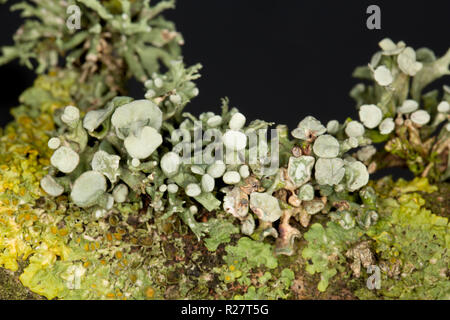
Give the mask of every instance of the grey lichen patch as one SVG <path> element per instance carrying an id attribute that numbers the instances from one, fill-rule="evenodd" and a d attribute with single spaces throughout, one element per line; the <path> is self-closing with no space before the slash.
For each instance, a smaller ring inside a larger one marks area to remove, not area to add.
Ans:
<path id="1" fill-rule="evenodd" d="M 48 141 L 48 147 L 53 150 L 58 149 L 61 144 L 61 142 L 59 138 L 54 137 L 52 138 Z"/>
<path id="2" fill-rule="evenodd" d="M 321 211 L 325 206 L 324 202 L 322 200 L 317 199 L 315 200 L 304 201 L 303 203 L 303 206 L 305 210 L 308 214 L 313 215 Z"/>
<path id="3" fill-rule="evenodd" d="M 229 150 L 236 151 L 244 150 L 247 144 L 247 138 L 245 134 L 239 131 L 232 130 L 228 130 L 223 136 L 223 140 L 225 147 Z"/>
<path id="4" fill-rule="evenodd" d="M 201 179 L 201 185 L 203 192 L 211 192 L 214 190 L 215 184 L 215 179 L 211 176 L 208 174 L 204 174 Z"/>
<path id="5" fill-rule="evenodd" d="M 363 135 L 365 131 L 364 127 L 360 122 L 356 121 L 352 121 L 347 124 L 345 131 L 348 137 L 359 137 Z"/>
<path id="6" fill-rule="evenodd" d="M 378 212 L 379 201 L 371 188 L 364 188 L 369 178 L 366 166 L 376 167 L 373 144 L 389 140 L 384 149 L 399 157 L 403 157 L 416 173 L 438 179 L 448 179 L 448 114 L 449 88 L 420 96 L 420 91 L 438 75 L 448 74 L 449 55 L 438 59 L 430 50 L 411 51 L 402 41 L 396 44 L 386 38 L 380 44 L 382 51 L 373 56 L 369 65 L 355 73 L 375 81 L 374 85 L 361 84 L 351 93 L 360 108 L 360 122 L 347 118 L 341 125 L 335 120 L 324 126 L 314 117 L 304 118 L 292 133 L 295 139 L 290 139 L 288 127 L 276 126 L 278 140 L 257 142 L 257 162 L 246 161 L 247 134 L 260 131 L 266 136 L 271 124 L 260 120 L 250 122 L 224 99 L 221 113 L 203 112 L 198 117 L 183 111 L 184 106 L 199 92 L 194 83 L 199 67 L 184 68 L 178 48 L 183 39 L 165 19 L 149 22 L 160 10 L 173 6 L 173 1 L 160 1 L 154 9 L 145 1 L 125 1 L 121 7 L 83 6 L 83 15 L 90 28 L 77 33 L 75 44 L 62 50 L 71 54 L 69 71 L 75 80 L 62 99 L 58 91 L 68 74 L 65 69 L 50 90 L 59 98 L 43 107 L 36 102 L 41 94 L 28 94 L 19 110 L 48 115 L 46 108 L 55 109 L 55 131 L 50 122 L 43 136 L 52 136 L 49 146 L 54 152 L 48 168 L 45 156 L 48 150 L 39 150 L 36 165 L 34 140 L 30 153 L 13 166 L 4 156 L 0 168 L 3 180 L 0 216 L 0 263 L 14 269 L 17 257 L 29 254 L 31 263 L 21 278 L 27 285 L 51 298 L 198 298 L 290 298 L 292 289 L 299 298 L 305 270 L 320 279 L 318 290 L 325 291 L 334 276 L 348 276 L 351 269 L 357 274 L 369 255 L 367 249 L 353 246 L 381 230 L 383 235 L 405 215 L 409 232 L 412 218 L 422 228 L 424 217 L 437 225 L 427 234 L 429 242 L 445 240 L 445 222 L 420 209 L 422 199 L 401 197 L 406 209 L 380 224 L 390 213 Z M 223 138 L 231 160 L 201 163 L 183 151 L 217 151 L 195 143 L 191 135 L 199 124 Z M 377 256 L 383 264 L 404 254 L 393 250 L 424 238 L 421 230 L 416 234 L 408 235 L 402 245 L 381 242 L 402 237 L 402 232 L 391 237 L 377 236 L 372 239 L 388 258 Z M 133 101 L 128 97 L 115 97 L 128 73 L 145 82 L 146 100 Z M 44 42 L 39 52 L 40 73 L 57 60 L 54 49 Z M 44 177 L 40 185 L 53 197 L 29 198 L 27 188 L 37 186 L 33 176 Z M 4 154 L 11 150 L 8 139 L 15 135 L 20 143 L 25 135 L 10 126 L 0 144 Z M 73 38 L 53 25 L 43 29 L 58 40 L 57 46 Z M 413 269 L 439 265 L 443 262 L 431 255 Z M 303 258 L 283 265 L 281 255 L 295 256 L 303 248 Z M 422 110 L 417 106 L 404 109 L 408 96 L 421 103 Z M 443 267 L 425 274 L 445 278 Z M 269 168 L 270 156 L 279 155 L 280 162 Z M 299 247 L 295 241 L 301 237 L 299 223 L 306 234 Z M 27 128 L 28 123 L 21 118 L 14 126 Z M 400 283 L 410 264 L 404 264 L 403 275 L 395 279 Z M 160 62 L 168 68 L 164 75 L 159 72 Z M 429 249 L 421 244 L 418 248 L 426 255 Z M 177 136 L 180 131 L 188 132 L 188 138 Z M 29 63 L 26 53 L 17 56 Z M 348 248 L 361 249 L 345 255 Z M 60 108 L 71 103 L 81 106 Z M 349 150 L 362 147 L 355 155 Z M 33 167 L 32 175 L 23 168 Z M 16 39 L 25 40 L 19 31 Z M 430 135 L 441 127 L 438 136 Z M 352 266 L 346 258 L 354 259 Z"/>
<path id="7" fill-rule="evenodd" d="M 380 42 L 382 54 L 377 53 L 368 67 L 358 67 L 354 74 L 357 78 L 375 80 L 374 84 L 360 83 L 356 85 L 351 94 L 357 103 L 361 122 L 368 128 L 364 135 L 364 139 L 370 139 L 370 143 L 377 143 L 386 142 L 385 149 L 392 157 L 400 159 L 380 166 L 379 162 L 388 162 L 386 157 L 380 157 L 370 164 L 372 172 L 378 168 L 397 165 L 403 161 L 415 175 L 421 174 L 428 177 L 433 181 L 442 181 L 449 177 L 449 169 L 450 160 L 447 156 L 449 150 L 448 143 L 447 129 L 449 119 L 446 111 L 449 100 L 448 88 L 444 86 L 442 92 L 435 90 L 422 94 L 422 90 L 436 80 L 450 73 L 450 49 L 440 58 L 431 50 L 426 48 L 416 50 L 402 42 L 395 43 L 389 39 L 385 39 Z M 441 148 L 433 147 L 437 143 Z M 436 157 L 436 151 L 442 155 Z M 436 161 L 444 164 L 438 166 Z M 370 77 L 372 71 L 375 77 Z"/>
<path id="8" fill-rule="evenodd" d="M 382 50 L 382 54 L 388 56 L 397 55 L 403 51 L 406 45 L 403 41 L 399 41 L 396 45 L 390 38 L 385 38 L 379 42 L 379 45 Z"/>
<path id="9" fill-rule="evenodd" d="M 306 200 L 306 201 L 314 199 L 314 189 L 312 185 L 310 184 L 306 184 L 299 188 L 298 195 L 299 200 Z"/>
<path id="10" fill-rule="evenodd" d="M 442 103 L 441 101 L 437 107 L 437 111 L 441 113 L 449 113 L 450 111 L 450 103 L 446 101 L 442 101 Z"/>
<path id="11" fill-rule="evenodd" d="M 428 112 L 424 110 L 418 110 L 411 114 L 411 121 L 417 125 L 421 126 L 427 124 L 430 120 L 431 118 Z"/>
<path id="12" fill-rule="evenodd" d="M 224 183 L 232 185 L 232 184 L 236 184 L 240 182 L 241 178 L 239 172 L 235 171 L 228 171 L 223 175 L 223 179 Z"/>
<path id="13" fill-rule="evenodd" d="M 390 70 L 387 67 L 383 66 L 379 66 L 374 72 L 374 78 L 377 82 L 379 84 L 382 86 L 386 86 L 390 85 L 393 81 L 393 77 Z"/>
<path id="14" fill-rule="evenodd" d="M 386 118 L 380 123 L 379 128 L 380 132 L 382 135 L 386 135 L 391 133 L 395 128 L 395 124 L 392 118 Z"/>
<path id="15" fill-rule="evenodd" d="M 157 131 L 160 129 L 162 122 L 162 112 L 156 104 L 148 100 L 137 100 L 118 107 L 113 114 L 111 118 L 111 123 L 115 129 L 118 137 L 124 139 L 132 133 L 138 128 L 142 128 L 146 126 L 151 127 Z"/>
<path id="16" fill-rule="evenodd" d="M 66 106 L 62 115 L 61 116 L 61 120 L 69 126 L 72 127 L 74 127 L 77 123 L 80 118 L 80 113 L 79 109 L 73 106 Z"/>
<path id="17" fill-rule="evenodd" d="M 236 112 L 231 118 L 229 122 L 229 125 L 230 129 L 235 130 L 239 130 L 243 128 L 245 124 L 246 120 L 246 118 L 242 113 L 238 112 Z"/>
<path id="18" fill-rule="evenodd" d="M 328 122 L 326 128 L 328 133 L 333 135 L 337 133 L 339 129 L 339 122 L 336 120 L 332 120 Z"/>
<path id="19" fill-rule="evenodd" d="M 126 201 L 128 196 L 129 191 L 127 186 L 125 184 L 121 183 L 116 186 L 113 191 L 112 194 L 113 197 L 115 202 L 120 203 L 122 203 Z"/>
<path id="20" fill-rule="evenodd" d="M 219 160 L 217 161 L 216 161 L 207 168 L 207 173 L 214 178 L 218 178 L 222 177 L 226 170 L 226 166 L 223 161 Z"/>
<path id="21" fill-rule="evenodd" d="M 111 183 L 115 183 L 117 179 L 120 174 L 119 172 L 119 168 L 120 156 L 110 154 L 102 150 L 98 150 L 94 155 L 91 164 L 92 169 L 101 173 L 105 175 L 111 182 Z"/>
<path id="22" fill-rule="evenodd" d="M 419 106 L 419 104 L 414 100 L 405 100 L 402 105 L 398 108 L 397 107 L 397 112 L 399 113 L 406 114 L 411 113 L 417 110 Z"/>
<path id="23" fill-rule="evenodd" d="M 375 261 L 375 257 L 370 248 L 370 241 L 364 241 L 359 243 L 353 247 L 348 250 L 345 254 L 347 257 L 353 260 L 352 264 L 350 266 L 353 272 L 355 277 L 359 278 L 361 275 L 361 270 L 362 268 L 366 269 L 370 266 L 374 265 Z"/>
<path id="24" fill-rule="evenodd" d="M 376 148 L 372 146 L 367 146 L 362 148 L 357 151 L 357 159 L 363 162 L 369 161 L 376 153 Z"/>
<path id="25" fill-rule="evenodd" d="M 241 230 L 242 234 L 246 235 L 250 235 L 249 236 L 253 234 L 255 230 L 255 221 L 252 215 L 248 215 L 244 221 L 243 219 L 241 226 Z"/>

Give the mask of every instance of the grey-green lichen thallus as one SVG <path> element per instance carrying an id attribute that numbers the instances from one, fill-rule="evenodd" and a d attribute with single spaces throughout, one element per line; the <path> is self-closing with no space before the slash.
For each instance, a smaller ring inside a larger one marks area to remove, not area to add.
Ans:
<path id="1" fill-rule="evenodd" d="M 45 0 L 13 5 L 27 19 L 14 36 L 14 45 L 3 49 L 0 64 L 17 58 L 31 68 L 37 60 L 37 80 L 19 97 L 20 105 L 12 110 L 14 119 L 0 134 L 0 266 L 7 270 L 0 282 L 24 285 L 17 293 L 0 293 L 0 297 L 35 297 L 29 291 L 49 299 L 309 299 L 321 298 L 361 299 L 449 299 L 450 285 L 448 278 L 449 256 L 448 193 L 450 133 L 450 87 L 423 93 L 430 82 L 449 74 L 450 52 L 439 58 L 429 49 L 415 49 L 385 38 L 367 66 L 356 68 L 354 75 L 367 81 L 354 87 L 350 94 L 357 102 L 358 118 L 323 123 L 312 115 L 299 120 L 296 129 L 248 118 L 223 98 L 221 113 L 205 112 L 196 117 L 185 110 L 199 93 L 196 83 L 201 65 L 185 66 L 180 52 L 183 40 L 173 24 L 162 17 L 161 12 L 174 7 L 173 1 L 161 1 L 154 4 L 144 0 L 68 1 Z M 388 177 L 370 182 L 370 173 L 392 165 L 408 167 L 417 178 L 395 182 Z M 68 30 L 62 19 L 69 5 L 78 5 L 83 17 L 79 31 Z M 126 96 L 125 82 L 132 76 L 145 85 L 145 95 L 136 99 Z M 367 283 L 374 275 L 370 270 L 378 270 L 375 288 Z"/>

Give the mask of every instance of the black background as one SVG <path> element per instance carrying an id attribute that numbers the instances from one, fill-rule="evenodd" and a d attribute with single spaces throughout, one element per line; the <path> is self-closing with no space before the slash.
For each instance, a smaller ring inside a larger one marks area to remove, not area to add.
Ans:
<path id="1" fill-rule="evenodd" d="M 176 22 L 177 29 L 183 33 L 186 43 L 183 50 L 185 60 L 188 65 L 199 62 L 203 63 L 202 78 L 198 80 L 200 95 L 188 106 L 188 110 L 197 114 L 201 111 L 219 111 L 221 97 L 230 97 L 231 105 L 237 107 L 250 119 L 258 118 L 288 125 L 292 128 L 306 115 L 313 115 L 325 123 L 332 119 L 344 120 L 348 116 L 356 116 L 353 100 L 347 94 L 357 81 L 350 76 L 355 66 L 367 64 L 373 53 L 378 49 L 377 43 L 386 36 L 396 41 L 403 40 L 409 45 L 415 48 L 426 46 L 433 49 L 437 55 L 443 55 L 450 45 L 450 0 L 406 1 L 367 1 L 363 0 L 323 1 L 201 0 L 178 0 L 177 9 L 166 13 L 166 17 Z M 18 103 L 18 95 L 33 82 L 34 74 L 16 63 L 0 67 L 1 81 L 1 105 L 2 109 L 0 123 L 4 124 L 11 119 L 7 110 Z M 0 24 L 1 28 L 0 45 L 12 44 L 12 35 L 21 23 L 18 12 L 10 13 L 8 9 L 10 4 L 18 1 L 11 1 L 0 7 Z M 378 4 L 381 9 L 382 30 L 368 30 L 366 26 L 366 9 L 371 4 Z M 129 94 L 139 98 L 144 96 L 140 87 L 133 82 Z M 449 82 L 448 76 L 443 82 Z"/>

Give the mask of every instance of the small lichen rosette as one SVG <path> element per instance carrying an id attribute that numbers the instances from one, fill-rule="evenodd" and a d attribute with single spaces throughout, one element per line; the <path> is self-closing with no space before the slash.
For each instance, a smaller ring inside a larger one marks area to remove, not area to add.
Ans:
<path id="1" fill-rule="evenodd" d="M 51 159 L 52 166 L 58 171 L 67 175 L 63 177 L 52 177 L 51 173 L 41 181 L 41 185 L 48 194 L 56 196 L 71 188 L 71 197 L 75 204 L 81 207 L 88 207 L 98 204 L 111 209 L 113 196 L 107 192 L 107 178 L 113 187 L 123 176 L 132 176 L 128 167 L 136 167 L 140 165 L 141 160 L 148 159 L 162 143 L 162 137 L 159 132 L 162 121 L 162 113 L 156 105 L 148 100 L 129 101 L 132 100 L 124 97 L 115 99 L 104 109 L 91 111 L 81 120 L 78 108 L 71 106 L 65 107 L 60 120 L 66 125 L 61 128 L 62 134 L 49 140 L 49 147 L 55 149 Z M 96 139 L 106 137 L 101 143 Z M 88 145 L 89 138 L 93 146 Z M 133 189 L 138 186 L 132 185 Z"/>
<path id="2" fill-rule="evenodd" d="M 238 184 L 239 188 L 231 188 L 226 191 L 226 201 L 224 205 L 225 210 L 239 219 L 246 234 L 250 234 L 255 239 L 263 239 L 269 236 L 276 238 L 275 254 L 292 255 L 295 251 L 295 239 L 301 236 L 300 231 L 289 223 L 291 218 L 297 219 L 302 226 L 307 227 L 313 216 L 321 212 L 326 213 L 333 213 L 336 209 L 336 215 L 345 209 L 350 220 L 354 222 L 353 227 L 357 223 L 370 225 L 376 222 L 376 207 L 375 202 L 367 203 L 358 192 L 364 189 L 369 179 L 369 174 L 365 164 L 348 155 L 348 151 L 359 146 L 365 146 L 371 141 L 363 137 L 363 131 L 358 135 L 359 139 L 353 135 L 348 138 L 339 140 L 335 135 L 325 133 L 329 130 L 316 119 L 310 116 L 299 123 L 298 127 L 291 133 L 296 139 L 292 141 L 284 136 L 280 144 L 292 146 L 289 150 L 284 150 L 281 156 L 287 159 L 285 166 L 278 169 L 275 175 L 268 176 L 262 182 L 255 177 L 257 184 L 248 179 L 243 183 Z M 372 219 L 364 219 L 369 209 L 372 210 Z M 278 230 L 272 225 L 280 219 Z M 257 217 L 258 224 L 254 223 L 253 214 Z"/>
<path id="3" fill-rule="evenodd" d="M 196 220 L 200 205 L 208 211 L 222 209 L 240 221 L 242 233 L 261 240 L 268 236 L 277 238 L 277 252 L 281 254 L 293 254 L 294 239 L 300 237 L 300 232 L 289 224 L 290 217 L 295 217 L 306 227 L 312 215 L 322 211 L 327 213 L 335 204 L 326 202 L 329 196 L 339 198 L 344 194 L 355 192 L 367 184 L 368 174 L 365 164 L 345 155 L 349 149 L 367 141 L 353 137 L 341 140 L 330 134 L 325 134 L 326 128 L 316 119 L 309 117 L 299 125 L 305 139 L 290 141 L 285 127 L 277 127 L 278 136 L 294 149 L 281 151 L 279 157 L 287 160 L 285 167 L 266 167 L 271 155 L 280 148 L 262 139 L 255 145 L 251 147 L 249 135 L 260 130 L 267 132 L 269 124 L 258 120 L 246 125 L 246 117 L 235 108 L 228 110 L 228 102 L 224 100 L 222 114 L 204 113 L 197 118 L 189 113 L 182 113 L 178 127 L 174 127 L 174 119 L 164 122 L 167 113 L 162 111 L 155 101 L 164 102 L 160 99 L 133 100 L 127 97 L 116 97 L 103 108 L 90 111 L 84 115 L 74 106 L 67 106 L 55 115 L 59 125 L 58 134 L 48 141 L 49 148 L 54 149 L 49 174 L 41 179 L 41 187 L 51 196 L 56 197 L 66 193 L 74 204 L 91 212 L 97 218 L 101 218 L 120 203 L 141 201 L 141 196 L 151 198 L 148 210 L 165 219 L 176 213 L 199 239 L 212 231 L 213 226 Z M 196 131 L 199 124 L 206 132 L 219 136 L 224 156 L 223 160 L 216 160 L 217 144 L 196 145 Z M 249 155 L 256 150 L 256 163 L 251 161 Z M 203 160 L 211 160 L 196 163 L 199 149 Z M 282 220 L 278 231 L 273 227 L 273 223 Z M 294 154 L 295 148 L 302 150 L 300 154 Z M 356 139 L 357 143 L 352 143 L 351 138 Z M 280 197 L 285 192 L 286 198 Z"/>

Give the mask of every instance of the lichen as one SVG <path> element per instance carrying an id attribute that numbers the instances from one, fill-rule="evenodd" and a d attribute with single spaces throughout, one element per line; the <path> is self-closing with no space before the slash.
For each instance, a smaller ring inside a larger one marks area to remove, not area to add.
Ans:
<path id="1" fill-rule="evenodd" d="M 278 299 L 331 297 L 341 288 L 340 297 L 384 299 L 450 299 L 448 206 L 436 208 L 436 203 L 448 203 L 448 183 L 432 184 L 449 178 L 449 89 L 420 93 L 430 82 L 448 73 L 449 54 L 437 59 L 431 51 L 416 50 L 385 38 L 368 67 L 358 68 L 354 75 L 375 81 L 372 87 L 360 84 L 350 94 L 357 100 L 359 120 L 331 121 L 325 126 L 312 116 L 305 117 L 292 132 L 284 125 L 276 125 L 272 138 L 254 141 L 255 134 L 266 137 L 274 124 L 260 120 L 250 121 L 224 98 L 221 113 L 204 112 L 197 116 L 184 111 L 185 106 L 199 93 L 195 83 L 201 65 L 186 67 L 180 56 L 181 35 L 159 13 L 173 6 L 173 1 L 162 1 L 151 7 L 148 1 L 79 1 L 84 15 L 83 30 L 72 37 L 62 23 L 51 23 L 38 8 L 53 5 L 52 15 L 63 12 L 69 3 L 50 0 L 33 5 L 15 5 L 30 17 L 15 38 L 15 45 L 4 49 L 0 64 L 16 58 L 31 67 L 30 60 L 37 60 L 38 79 L 19 98 L 21 105 L 11 110 L 15 120 L 3 129 L 0 139 L 0 266 L 11 271 L 6 279 L 18 279 L 29 290 L 48 299 Z M 411 181 L 384 178 L 369 183 L 369 175 L 390 161 L 406 165 L 417 177 Z M 132 76 L 143 82 L 146 92 L 142 100 L 125 96 L 124 82 Z M 373 290 L 364 283 L 373 267 L 381 268 L 380 285 Z M 198 142 L 198 126 L 205 130 L 205 140 L 219 137 L 223 144 Z M 385 142 L 384 151 L 377 151 L 374 143 Z M 27 40 L 25 32 L 33 32 L 36 36 Z M 20 297 L 32 297 L 26 290 Z M 225 151 L 223 160 L 216 157 Z"/>
<path id="2" fill-rule="evenodd" d="M 378 263 L 381 269 L 381 288 L 374 293 L 364 288 L 355 292 L 360 298 L 370 298 L 374 295 L 388 299 L 449 299 L 450 283 L 448 276 L 450 261 L 448 254 L 450 242 L 449 234 L 450 226 L 447 218 L 436 215 L 424 207 L 426 201 L 415 191 L 432 192 L 437 189 L 428 185 L 426 179 L 417 179 L 413 182 L 409 183 L 402 181 L 397 182 L 389 197 L 384 199 L 379 223 L 366 233 L 374 240 L 374 250 L 379 258 Z"/>

